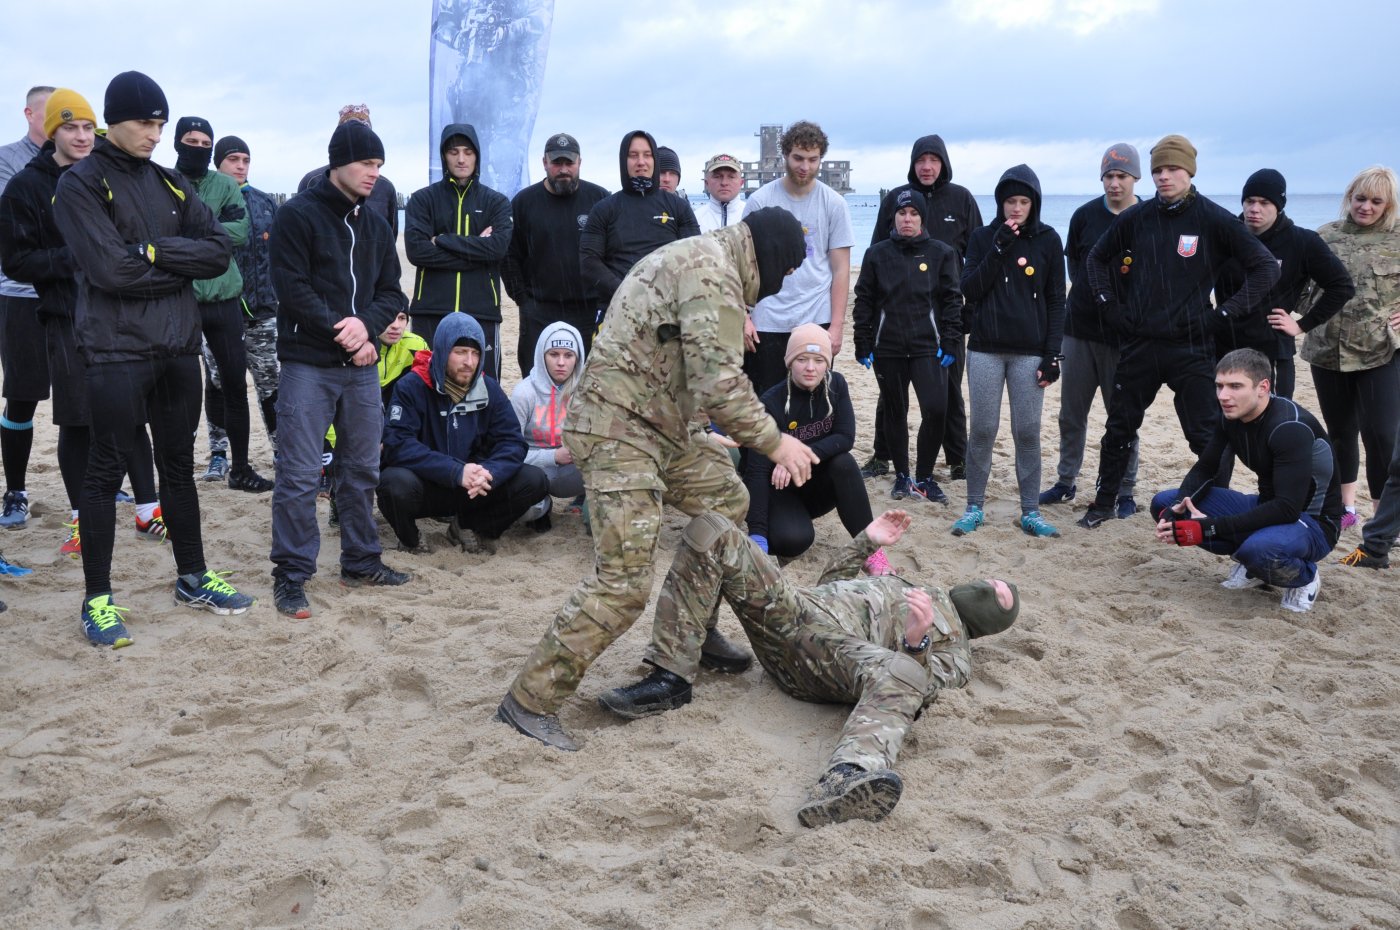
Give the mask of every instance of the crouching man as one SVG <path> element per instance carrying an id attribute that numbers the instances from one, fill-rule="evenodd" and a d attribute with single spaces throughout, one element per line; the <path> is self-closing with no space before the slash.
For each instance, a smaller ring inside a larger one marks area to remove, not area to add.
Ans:
<path id="1" fill-rule="evenodd" d="M 417 519 L 427 516 L 451 516 L 449 535 L 467 549 L 486 548 L 548 492 L 548 478 L 542 470 L 524 463 L 527 446 L 511 404 L 495 379 L 481 371 L 485 339 L 481 324 L 465 312 L 444 316 L 435 329 L 431 359 L 416 359 L 413 370 L 399 381 L 391 398 L 384 438 L 384 465 L 378 490 L 379 508 L 394 530 L 403 549 L 414 550 L 421 548 Z"/>
<path id="2" fill-rule="evenodd" d="M 894 509 L 879 516 L 839 552 L 813 588 L 800 588 L 787 580 L 774 562 L 731 521 L 714 513 L 701 514 L 688 524 L 657 603 L 652 644 L 645 660 L 656 669 L 642 682 L 606 693 L 599 699 L 603 707 L 629 719 L 655 714 L 690 703 L 706 622 L 722 596 L 744 627 L 759 662 L 784 692 L 807 702 L 856 704 L 824 773 L 797 815 L 808 828 L 852 819 L 881 820 L 893 809 L 902 792 L 902 780 L 892 769 L 909 727 L 942 689 L 964 687 L 970 678 L 970 639 L 1007 630 L 1018 614 L 1019 600 L 1015 586 L 992 578 L 944 589 L 916 584 L 896 575 L 861 577 L 863 563 L 877 548 L 897 543 L 912 521 L 907 513 Z"/>

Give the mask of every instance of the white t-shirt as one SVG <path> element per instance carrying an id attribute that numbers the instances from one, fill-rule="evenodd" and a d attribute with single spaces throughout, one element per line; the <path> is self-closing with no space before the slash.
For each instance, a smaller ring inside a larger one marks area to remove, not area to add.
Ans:
<path id="1" fill-rule="evenodd" d="M 793 275 L 786 278 L 780 292 L 759 302 L 753 310 L 752 318 L 756 329 L 762 332 L 787 332 L 804 323 L 831 323 L 830 291 L 832 276 L 828 253 L 832 249 L 853 247 L 854 243 L 849 207 L 843 197 L 819 180 L 814 182 L 813 190 L 803 198 L 790 197 L 780 177 L 762 186 L 748 198 L 745 209 L 749 212 L 765 207 L 780 207 L 792 213 L 802 224 L 806 243 L 806 258 Z"/>

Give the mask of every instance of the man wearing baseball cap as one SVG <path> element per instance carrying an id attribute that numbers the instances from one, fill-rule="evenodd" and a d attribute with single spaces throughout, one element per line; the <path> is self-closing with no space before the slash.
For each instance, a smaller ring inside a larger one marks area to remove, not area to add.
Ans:
<path id="1" fill-rule="evenodd" d="M 742 188 L 742 163 L 730 154 L 721 153 L 714 156 L 706 163 L 704 180 L 708 200 L 694 210 L 703 234 L 739 222 L 743 217 L 745 202 L 738 196 Z"/>
<path id="2" fill-rule="evenodd" d="M 122 622 L 125 609 L 115 606 L 110 574 L 114 537 L 114 502 L 139 425 L 150 420 L 161 505 L 179 575 L 175 589 L 175 602 L 225 615 L 244 613 L 254 600 L 239 592 L 205 563 L 199 502 L 193 474 L 193 446 L 202 395 L 198 362 L 202 330 L 192 282 L 224 273 L 232 256 L 230 239 L 185 176 L 150 161 L 170 112 L 163 90 L 147 75 L 132 70 L 113 77 L 105 93 L 106 141 L 61 176 L 54 201 L 55 221 L 81 275 L 75 322 L 79 347 L 88 365 L 86 376 L 91 424 L 91 447 L 82 504 L 82 555 L 86 588 L 80 615 L 90 641 L 115 648 L 132 642 Z"/>
<path id="3" fill-rule="evenodd" d="M 609 195 L 603 187 L 581 179 L 581 151 L 576 138 L 566 132 L 548 136 L 542 159 L 544 179 L 517 192 L 511 203 L 514 227 L 502 274 L 506 290 L 519 306 L 520 321 L 517 354 L 522 379 L 528 377 L 533 367 L 535 347 L 544 328 L 555 322 L 565 322 L 577 329 L 583 338 L 585 355 L 591 349 L 597 305 L 582 280 L 578 242 L 592 207 Z"/>

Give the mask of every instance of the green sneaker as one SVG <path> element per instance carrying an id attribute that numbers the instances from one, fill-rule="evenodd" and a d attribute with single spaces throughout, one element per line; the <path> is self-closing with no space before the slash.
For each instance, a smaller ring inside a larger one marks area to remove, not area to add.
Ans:
<path id="1" fill-rule="evenodd" d="M 964 515 L 954 523 L 951 531 L 953 536 L 963 536 L 972 533 L 986 521 L 981 506 L 969 505 Z"/>

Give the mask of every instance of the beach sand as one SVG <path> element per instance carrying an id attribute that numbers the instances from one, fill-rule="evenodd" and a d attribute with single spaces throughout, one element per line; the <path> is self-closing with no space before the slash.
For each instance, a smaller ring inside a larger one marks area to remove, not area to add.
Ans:
<path id="1" fill-rule="evenodd" d="M 2 582 L 0 680 L 0 926 L 20 928 L 878 928 L 882 930 L 1400 927 L 1400 649 L 1396 573 L 1343 569 L 1335 561 L 1360 540 L 1351 530 L 1325 566 L 1317 609 L 1301 616 L 1280 610 L 1277 591 L 1223 591 L 1227 560 L 1155 543 L 1145 512 L 1090 533 L 1072 525 L 1092 488 L 1103 411 L 1096 410 L 1079 501 L 1045 510 L 1064 538 L 1033 541 L 1018 530 L 1008 426 L 997 443 L 986 527 L 964 540 L 947 533 L 962 506 L 962 484 L 944 482 L 954 506 L 915 505 L 916 525 L 890 558 L 900 569 L 947 584 L 991 574 L 1018 581 L 1025 606 L 1012 631 L 975 643 L 971 686 L 942 696 L 913 728 L 898 764 L 906 793 L 888 820 L 803 830 L 795 813 L 833 746 L 847 709 L 795 702 L 756 669 L 735 678 L 703 672 L 689 707 L 627 724 L 598 709 L 597 694 L 639 677 L 651 610 L 597 663 L 560 716 L 584 748 L 566 755 L 524 738 L 491 718 L 506 686 L 592 557 L 578 518 L 556 514 L 550 535 L 512 529 L 494 556 L 463 555 L 432 525 L 430 555 L 401 554 L 381 522 L 387 562 L 416 576 L 401 590 L 349 590 L 338 584 L 336 533 L 326 530 L 309 621 L 288 621 L 272 608 L 269 499 L 200 484 L 207 561 L 260 601 L 245 617 L 222 618 L 173 606 L 170 552 L 132 535 L 132 508 L 119 507 L 113 580 L 136 644 L 118 651 L 89 647 L 80 630 L 81 564 L 58 556 L 66 514 L 47 405 L 42 405 L 30 473 L 35 515 L 24 530 L 0 533 L 5 554 L 36 574 Z M 1190 456 L 1164 390 L 1143 428 L 1140 504 L 1184 475 Z M 860 458 L 868 454 L 875 380 L 851 361 L 849 342 L 838 363 L 858 398 Z M 810 583 L 845 535 L 833 513 L 819 522 L 817 546 L 788 570 Z M 1057 453 L 1058 385 L 1046 392 L 1042 455 L 1048 487 Z M 668 510 L 655 577 L 658 586 L 685 519 Z M 271 474 L 271 451 L 254 416 L 254 465 Z M 507 311 L 507 388 L 515 382 L 513 310 Z M 885 479 L 868 483 L 877 514 L 888 500 Z M 1300 401 L 1313 405 L 1310 377 L 1302 370 Z M 723 629 L 743 636 L 726 608 Z"/>

